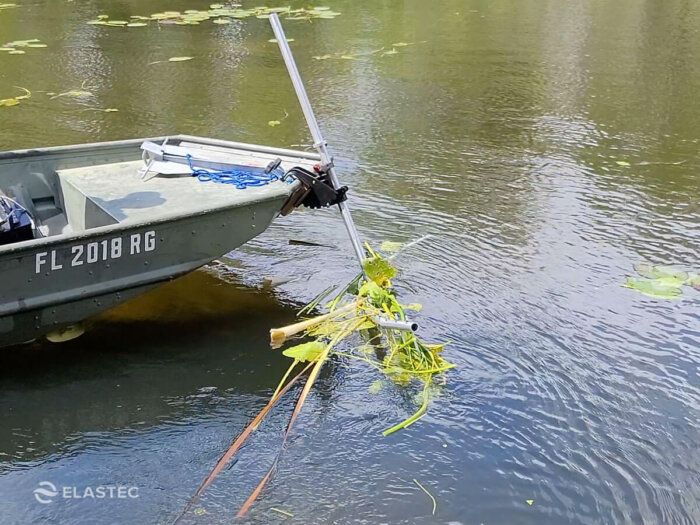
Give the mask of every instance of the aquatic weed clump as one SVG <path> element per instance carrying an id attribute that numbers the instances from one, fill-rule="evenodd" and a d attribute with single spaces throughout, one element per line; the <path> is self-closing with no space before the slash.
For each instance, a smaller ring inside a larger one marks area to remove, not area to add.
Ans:
<path id="1" fill-rule="evenodd" d="M 375 252 L 366 244 L 368 257 L 362 262 L 363 271 L 340 290 L 323 308 L 326 312 L 285 327 L 270 330 L 272 347 L 280 348 L 290 337 L 303 337 L 312 339 L 283 350 L 283 354 L 293 360 L 267 404 L 245 428 L 219 460 L 211 472 L 202 483 L 178 519 L 185 515 L 195 502 L 275 404 L 298 380 L 308 373 L 306 382 L 300 392 L 284 433 L 283 446 L 324 363 L 333 355 L 366 363 L 389 381 L 400 386 L 407 386 L 415 382 L 422 383 L 419 409 L 409 417 L 382 432 L 385 436 L 414 423 L 425 414 L 429 401 L 429 390 L 436 377 L 455 366 L 441 356 L 444 344 L 425 344 L 410 330 L 395 328 L 406 320 L 405 311 L 421 309 L 419 304 L 401 305 L 392 290 L 391 280 L 397 272 L 390 260 Z M 281 454 L 281 448 L 270 469 L 240 508 L 236 517 L 244 516 L 271 476 Z M 326 300 L 337 287 L 331 286 L 298 312 L 300 316 L 317 310 L 322 301 Z M 394 243 L 383 243 L 384 251 L 398 251 L 401 246 Z M 374 381 L 369 391 L 376 393 L 381 387 L 381 382 Z"/>
<path id="2" fill-rule="evenodd" d="M 425 413 L 429 400 L 428 391 L 436 376 L 454 367 L 441 356 L 445 344 L 431 344 L 422 342 L 414 332 L 383 327 L 382 321 L 406 321 L 405 310 L 420 310 L 420 304 L 401 305 L 392 290 L 391 280 L 398 272 L 387 259 L 366 246 L 369 257 L 363 261 L 364 274 L 360 274 L 341 290 L 325 307 L 329 313 L 282 329 L 271 331 L 273 342 L 279 343 L 288 337 L 299 333 L 314 338 L 312 342 L 299 345 L 285 350 L 284 354 L 295 359 L 308 348 L 319 349 L 329 347 L 328 355 L 337 355 L 364 362 L 395 384 L 406 386 L 417 381 L 424 384 L 420 396 L 421 406 L 411 417 L 384 431 L 386 435 L 414 423 Z M 320 304 L 318 297 L 301 311 L 306 312 Z M 337 350 L 340 341 L 348 342 L 345 351 Z M 376 392 L 381 383 L 374 382 L 369 390 Z M 314 362 L 319 356 L 304 356 Z"/>

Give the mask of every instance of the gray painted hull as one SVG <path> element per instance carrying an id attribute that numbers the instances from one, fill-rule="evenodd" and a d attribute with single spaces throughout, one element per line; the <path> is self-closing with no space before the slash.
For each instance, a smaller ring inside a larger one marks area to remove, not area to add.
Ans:
<path id="1" fill-rule="evenodd" d="M 91 230 L 89 234 L 42 245 L 36 248 L 0 257 L 0 273 L 3 277 L 3 288 L 0 300 L 0 347 L 25 342 L 89 317 L 123 302 L 163 282 L 187 273 L 221 256 L 263 232 L 283 205 L 285 199 L 281 199 L 171 220 L 126 228 L 99 228 L 105 232 Z M 111 249 L 115 239 L 121 239 L 122 255 L 111 259 Z M 77 254 L 76 246 L 83 246 L 81 258 L 71 265 Z M 131 238 L 141 239 L 138 253 L 136 241 L 131 254 Z M 37 256 L 41 264 L 37 274 Z"/>
<path id="2" fill-rule="evenodd" d="M 88 204 L 97 201 L 91 191 L 115 191 L 109 183 L 96 185 L 94 190 L 86 190 L 82 206 L 78 206 L 80 228 L 39 239 L 0 247 L 0 348 L 30 341 L 86 319 L 121 303 L 158 285 L 202 266 L 240 246 L 261 233 L 269 226 L 298 184 L 275 183 L 263 188 L 238 191 L 229 187 L 208 196 L 201 193 L 193 196 L 191 209 L 182 206 L 183 202 L 165 191 L 173 185 L 189 183 L 182 180 L 170 182 L 157 181 L 167 198 L 158 200 L 175 204 L 151 215 L 142 209 L 133 211 L 134 217 L 111 219 L 113 224 L 99 225 L 100 218 Z M 73 179 L 86 184 L 91 173 L 99 172 L 100 166 L 91 171 L 91 158 L 117 163 L 138 160 L 140 140 L 113 143 L 0 154 L 0 182 L 22 181 L 34 195 L 52 194 L 58 210 L 65 209 L 70 218 L 71 197 L 67 177 L 60 179 L 62 170 L 85 166 Z M 234 148 L 241 156 L 249 148 L 252 155 L 277 155 L 292 163 L 314 162 L 314 157 L 301 153 L 183 136 L 177 138 L 210 148 Z M 192 186 L 194 192 L 212 192 L 213 186 Z M 23 177 L 21 170 L 25 165 L 34 170 Z M 93 220 L 98 226 L 81 226 L 86 220 Z"/>

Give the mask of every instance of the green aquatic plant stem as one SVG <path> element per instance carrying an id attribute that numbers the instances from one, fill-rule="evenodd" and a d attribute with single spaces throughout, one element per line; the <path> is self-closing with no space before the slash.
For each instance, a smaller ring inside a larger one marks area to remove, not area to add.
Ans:
<path id="1" fill-rule="evenodd" d="M 432 379 L 432 374 L 425 381 L 423 392 L 423 401 L 419 409 L 410 417 L 398 424 L 382 432 L 385 437 L 401 429 L 406 428 L 418 420 L 425 415 L 428 403 L 428 389 Z"/>
<path id="2" fill-rule="evenodd" d="M 435 499 L 429 491 L 419 482 L 414 478 L 413 479 L 414 483 L 431 499 L 433 507 L 432 508 L 432 514 L 435 515 L 437 506 L 437 503 Z"/>
<path id="3" fill-rule="evenodd" d="M 296 358 L 287 370 L 284 375 L 273 394 L 272 398 L 274 399 L 278 394 L 283 387 L 285 382 L 294 368 L 295 368 L 299 362 L 298 358 L 297 360 Z"/>

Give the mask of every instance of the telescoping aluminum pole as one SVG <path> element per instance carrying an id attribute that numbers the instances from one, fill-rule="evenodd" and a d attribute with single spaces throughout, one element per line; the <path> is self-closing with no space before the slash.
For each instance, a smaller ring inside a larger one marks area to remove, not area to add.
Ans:
<path id="1" fill-rule="evenodd" d="M 301 78 L 285 36 L 280 20 L 276 13 L 271 13 L 269 19 L 277 42 L 309 128 L 316 148 L 324 165 L 329 166 L 328 173 L 335 189 L 339 188 L 340 184 L 327 149 L 327 144 L 323 138 L 304 87 Z M 356 255 L 361 266 L 366 255 L 346 201 L 338 203 L 339 208 Z"/>
<path id="2" fill-rule="evenodd" d="M 269 19 L 277 42 L 309 128 L 316 148 L 324 165 L 328 166 L 328 174 L 335 189 L 339 188 L 340 184 L 327 149 L 327 144 L 323 138 L 297 68 L 277 13 L 271 13 Z M 338 205 L 357 258 L 361 268 L 366 255 L 346 201 L 342 201 Z M 396 330 L 411 331 L 416 331 L 419 326 L 415 323 L 384 318 L 376 315 L 375 320 L 379 326 Z"/>

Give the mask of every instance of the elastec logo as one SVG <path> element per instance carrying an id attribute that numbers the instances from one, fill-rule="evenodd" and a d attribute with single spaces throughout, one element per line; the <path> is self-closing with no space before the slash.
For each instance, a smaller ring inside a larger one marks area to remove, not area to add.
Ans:
<path id="1" fill-rule="evenodd" d="M 72 486 L 64 486 L 58 487 L 52 483 L 47 481 L 42 481 L 37 488 L 33 491 L 35 499 L 42 504 L 48 504 L 53 502 L 56 498 L 61 499 L 83 500 L 87 499 L 92 500 L 113 499 L 128 500 L 139 499 L 139 488 L 135 486 L 109 485 L 89 486 L 80 487 Z"/>
<path id="2" fill-rule="evenodd" d="M 59 494 L 55 485 L 50 482 L 46 481 L 42 481 L 37 488 L 33 491 L 35 499 L 40 503 L 45 504 L 51 503 L 55 497 Z"/>

